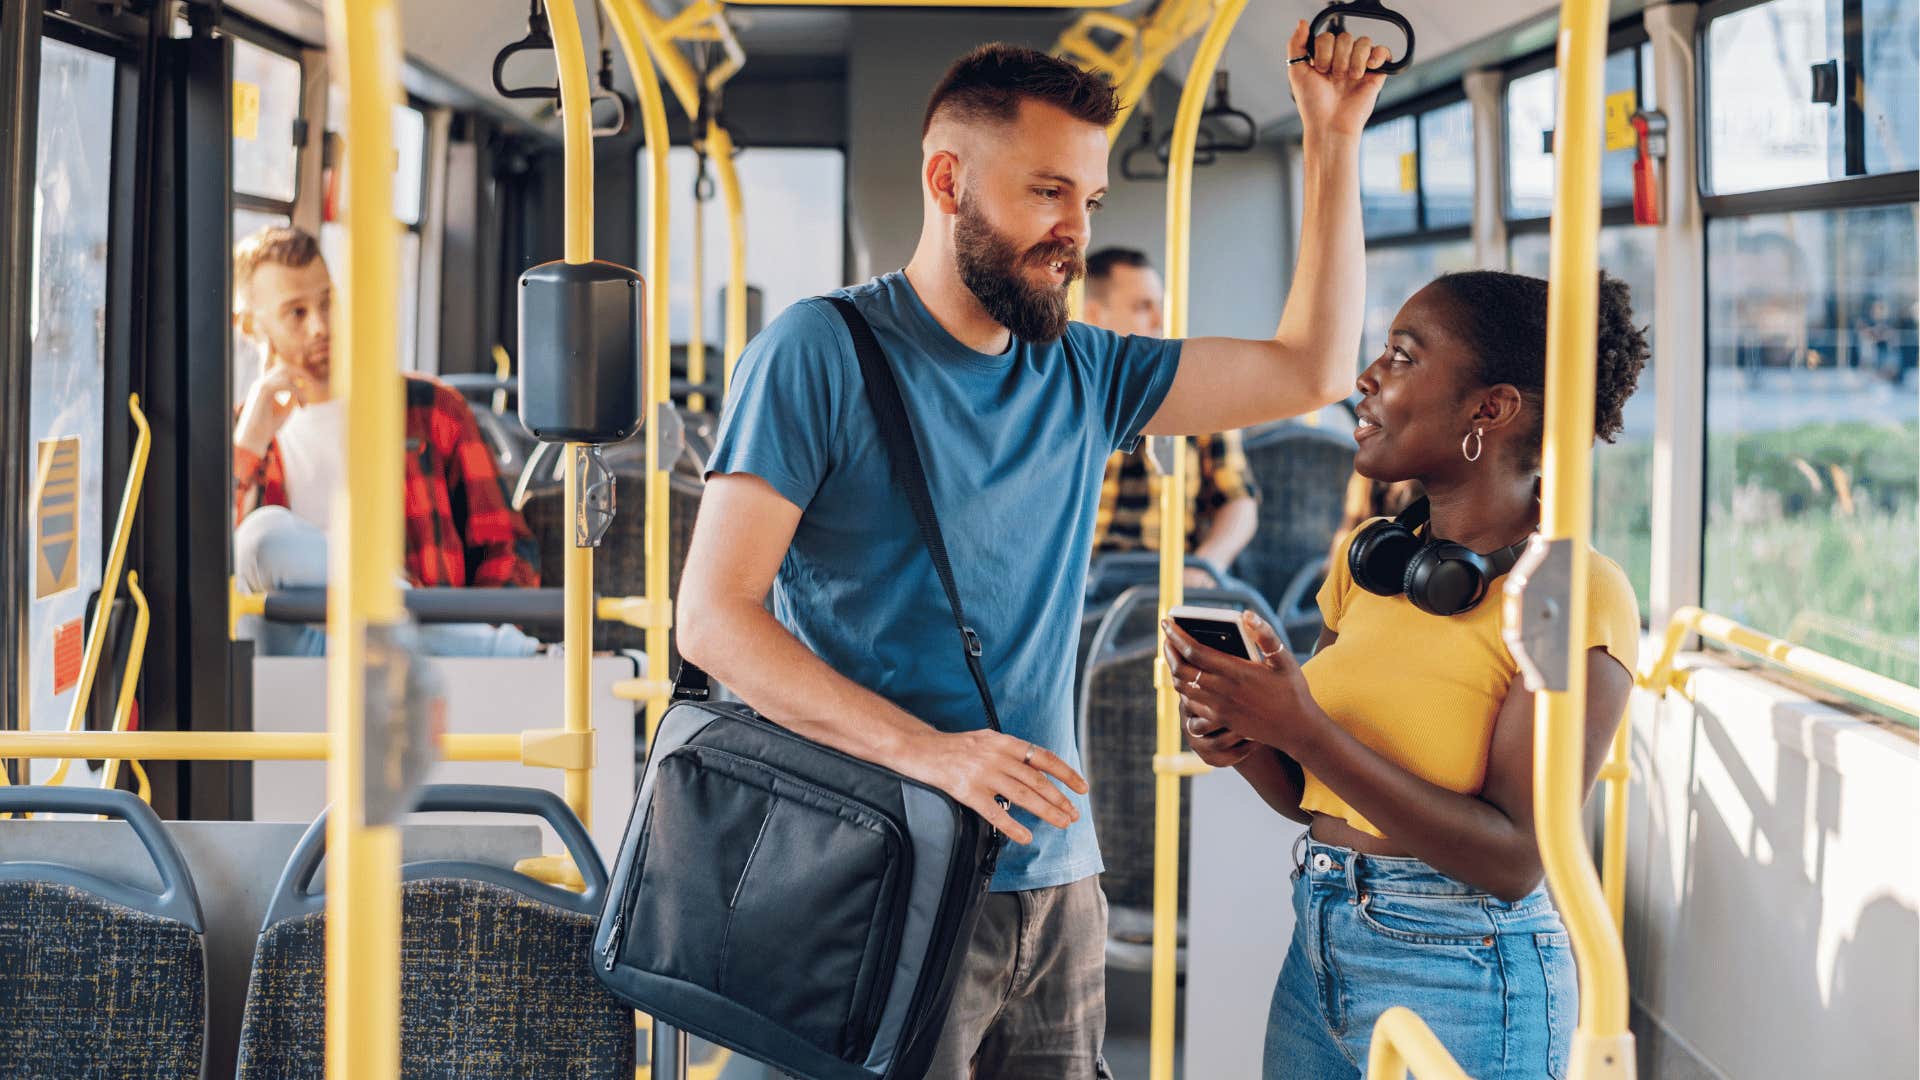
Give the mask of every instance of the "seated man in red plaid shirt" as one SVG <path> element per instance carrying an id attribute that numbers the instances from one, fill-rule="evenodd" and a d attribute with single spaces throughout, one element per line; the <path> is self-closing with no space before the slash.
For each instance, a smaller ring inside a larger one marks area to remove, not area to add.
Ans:
<path id="1" fill-rule="evenodd" d="M 235 572 L 242 589 L 257 592 L 327 583 L 327 530 L 344 475 L 345 403 L 330 396 L 330 277 L 315 238 L 299 229 L 267 226 L 236 247 L 233 275 L 236 326 L 259 350 L 262 365 L 247 394 L 234 431 L 233 464 L 236 515 Z M 405 572 L 410 586 L 537 586 L 531 534 L 519 515 L 507 505 L 492 457 L 467 404 L 457 392 L 429 377 L 406 374 Z M 512 626 L 432 625 L 419 628 L 426 651 L 443 656 L 529 655 L 539 643 Z M 272 623 L 250 617 L 241 624 L 263 655 L 323 655 L 325 627 Z"/>

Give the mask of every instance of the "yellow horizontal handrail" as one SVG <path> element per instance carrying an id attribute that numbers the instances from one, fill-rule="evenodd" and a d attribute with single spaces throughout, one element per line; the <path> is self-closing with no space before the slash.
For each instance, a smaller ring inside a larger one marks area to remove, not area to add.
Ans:
<path id="1" fill-rule="evenodd" d="M 1683 678 L 1674 666 L 1681 645 L 1690 634 L 1753 653 L 1795 674 L 1866 699 L 1920 719 L 1920 687 L 1909 685 L 1808 648 L 1773 636 L 1694 606 L 1678 609 L 1669 621 L 1663 646 L 1652 666 L 1639 677 L 1639 685 L 1660 696 Z"/>
<path id="2" fill-rule="evenodd" d="M 1385 1011 L 1376 1023 L 1371 1038 L 1368 1056 L 1367 1080 L 1405 1080 L 1409 1071 L 1420 1080 L 1470 1079 L 1425 1023 L 1411 1010 L 1403 1006 L 1394 1006 Z"/>
<path id="3" fill-rule="evenodd" d="M 0 757 L 54 759 L 100 758 L 187 761 L 321 761 L 329 758 L 328 734 L 324 732 L 200 731 L 50 732 L 0 731 Z M 580 752 L 569 752 L 569 746 L 592 738 L 592 734 L 557 730 L 494 734 L 466 733 L 444 735 L 438 747 L 441 760 L 460 762 L 514 762 L 553 768 L 579 767 Z"/>

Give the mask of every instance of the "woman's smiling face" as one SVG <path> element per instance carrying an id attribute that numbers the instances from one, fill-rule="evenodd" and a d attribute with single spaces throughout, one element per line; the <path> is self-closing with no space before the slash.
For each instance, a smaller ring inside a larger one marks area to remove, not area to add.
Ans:
<path id="1" fill-rule="evenodd" d="M 1476 384 L 1474 355 L 1452 331 L 1454 300 L 1441 288 L 1430 284 L 1407 301 L 1396 315 L 1382 353 L 1360 375 L 1356 383 L 1364 398 L 1357 407 L 1355 470 L 1369 479 L 1390 482 L 1434 476 L 1462 463 L 1461 441 L 1472 429 L 1478 403 L 1469 392 Z"/>

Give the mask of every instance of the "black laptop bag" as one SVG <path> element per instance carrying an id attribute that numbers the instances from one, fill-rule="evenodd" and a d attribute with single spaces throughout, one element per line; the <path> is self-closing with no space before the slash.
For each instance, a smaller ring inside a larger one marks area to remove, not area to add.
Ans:
<path id="1" fill-rule="evenodd" d="M 593 942 L 594 969 L 615 996 L 665 1023 L 809 1080 L 916 1080 L 927 1071 L 998 855 L 1001 836 L 976 814 L 937 789 L 811 741 L 732 703 L 709 701 L 707 676 L 683 662 L 671 706 L 660 722 Z M 951 605 L 965 657 L 991 729 L 1000 727 L 980 659 L 980 640 L 966 622 L 899 387 L 870 327 L 850 302 L 830 297 L 848 326 L 898 487 L 908 494 L 922 535 Z"/>

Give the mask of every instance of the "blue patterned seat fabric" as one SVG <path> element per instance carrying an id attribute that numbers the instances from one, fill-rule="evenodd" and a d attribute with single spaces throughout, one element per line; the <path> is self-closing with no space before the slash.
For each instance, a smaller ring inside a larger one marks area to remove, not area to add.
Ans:
<path id="1" fill-rule="evenodd" d="M 203 936 L 173 919 L 128 908 L 67 885 L 41 881 L 0 881 L 0 1076 L 25 1080 L 168 1080 L 200 1077 L 203 1063 L 206 998 Z"/>
<path id="2" fill-rule="evenodd" d="M 403 885 L 401 1028 L 402 1075 L 409 1080 L 504 1078 L 632 1078 L 635 1065 L 634 1016 L 602 987 L 589 970 L 593 918 L 561 910 L 497 885 L 462 879 L 430 879 Z M 320 1080 L 324 1073 L 324 913 L 283 920 L 263 930 L 255 954 L 242 1028 L 238 1074 L 239 1080 Z"/>

